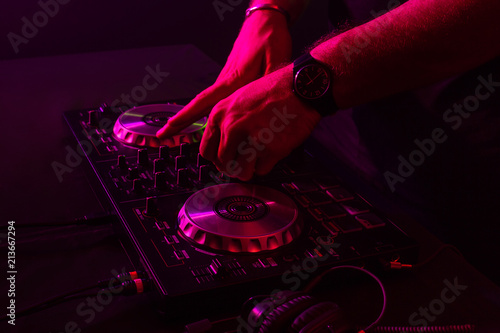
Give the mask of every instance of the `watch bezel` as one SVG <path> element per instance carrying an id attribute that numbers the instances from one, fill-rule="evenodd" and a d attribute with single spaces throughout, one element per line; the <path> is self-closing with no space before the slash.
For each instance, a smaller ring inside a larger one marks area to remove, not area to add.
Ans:
<path id="1" fill-rule="evenodd" d="M 301 97 L 305 99 L 313 101 L 322 98 L 329 91 L 331 83 L 331 75 L 329 71 L 323 66 L 318 64 L 308 64 L 302 67 L 295 73 L 293 83 L 294 92 L 298 94 Z M 326 86 L 321 93 L 321 94 L 313 97 L 309 97 L 304 95 L 300 90 L 300 87 L 297 86 L 297 79 L 301 72 L 310 67 L 314 67 L 318 68 L 325 74 L 328 79 L 328 82 Z"/>

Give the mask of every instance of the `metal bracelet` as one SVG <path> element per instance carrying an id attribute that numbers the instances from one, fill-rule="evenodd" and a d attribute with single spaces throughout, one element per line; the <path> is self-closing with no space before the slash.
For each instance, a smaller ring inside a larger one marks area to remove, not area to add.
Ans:
<path id="1" fill-rule="evenodd" d="M 291 18 L 289 13 L 285 10 L 279 6 L 271 4 L 258 4 L 260 5 L 253 6 L 247 9 L 244 15 L 248 18 L 251 14 L 257 10 L 273 10 L 282 13 L 286 18 L 288 24 L 290 24 Z"/>

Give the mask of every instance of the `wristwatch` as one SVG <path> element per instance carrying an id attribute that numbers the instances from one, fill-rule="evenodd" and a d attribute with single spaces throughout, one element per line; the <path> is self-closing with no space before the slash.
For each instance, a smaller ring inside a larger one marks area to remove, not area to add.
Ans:
<path id="1" fill-rule="evenodd" d="M 293 91 L 298 98 L 315 109 L 322 117 L 334 114 L 338 109 L 332 94 L 331 84 L 333 77 L 332 72 L 328 66 L 316 60 L 308 52 L 295 60 L 293 64 Z"/>

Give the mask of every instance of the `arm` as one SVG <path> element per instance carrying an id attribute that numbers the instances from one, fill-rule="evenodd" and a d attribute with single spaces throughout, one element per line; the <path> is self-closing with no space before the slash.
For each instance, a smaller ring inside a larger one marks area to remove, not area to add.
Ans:
<path id="1" fill-rule="evenodd" d="M 470 69 L 500 54 L 500 22 L 497 17 L 500 12 L 500 2 L 496 0 L 411 0 L 405 4 L 378 18 L 321 43 L 311 51 L 312 56 L 330 65 L 334 71 L 333 94 L 338 106 L 345 108 L 375 100 L 401 91 L 419 87 Z M 275 163 L 286 156 L 310 134 L 320 117 L 316 112 L 301 102 L 291 91 L 292 66 L 288 65 L 239 89 L 216 105 L 213 109 L 199 149 L 205 157 L 214 162 L 218 169 L 243 180 L 249 180 L 254 173 L 263 174 L 269 172 Z M 370 36 L 368 42 L 361 42 L 363 36 Z"/>
<path id="2" fill-rule="evenodd" d="M 334 72 L 333 93 L 339 108 L 345 108 L 375 100 L 401 91 L 410 90 L 464 72 L 500 55 L 500 0 L 411 0 L 397 8 L 365 24 L 330 39 L 313 49 L 310 54 L 317 59 L 330 65 Z"/>
<path id="3" fill-rule="evenodd" d="M 282 13 L 272 10 L 256 10 L 245 20 L 226 63 L 214 84 L 200 93 L 161 129 L 157 132 L 157 136 L 161 139 L 175 134 L 192 123 L 209 114 L 215 104 L 228 96 L 241 87 L 263 76 L 272 72 L 290 60 L 291 54 L 291 39 L 286 18 Z M 292 23 L 298 17 L 306 6 L 309 0 L 254 0 L 250 6 L 254 6 L 262 3 L 279 5 L 290 14 Z"/>

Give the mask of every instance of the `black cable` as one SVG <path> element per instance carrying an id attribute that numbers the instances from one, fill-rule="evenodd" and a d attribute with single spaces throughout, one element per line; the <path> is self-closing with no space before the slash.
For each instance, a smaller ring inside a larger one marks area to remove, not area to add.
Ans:
<path id="1" fill-rule="evenodd" d="M 437 257 L 442 251 L 446 249 L 450 249 L 452 250 L 462 257 L 464 257 L 463 256 L 459 249 L 454 246 L 450 244 L 443 244 L 431 255 L 427 258 L 421 262 L 414 265 L 413 266 L 414 269 L 419 268 L 429 263 Z"/>
<path id="2" fill-rule="evenodd" d="M 41 223 L 36 223 L 22 224 L 16 223 L 15 226 L 16 229 L 21 228 L 28 228 L 61 227 L 82 225 L 93 226 L 108 224 L 112 223 L 112 219 L 116 218 L 116 215 L 108 213 L 102 213 L 98 214 L 87 215 L 82 217 L 77 218 L 72 221 L 67 221 L 59 223 L 55 222 Z M 0 230 L 4 230 L 8 229 L 8 225 L 1 225 Z"/>
<path id="3" fill-rule="evenodd" d="M 41 302 L 31 306 L 23 310 L 16 313 L 16 318 L 34 313 L 54 306 L 67 301 L 80 297 L 84 297 L 84 295 L 75 295 L 91 289 L 98 288 L 99 284 L 95 284 L 90 286 L 89 286 L 61 295 L 52 298 Z M 1 316 L 0 320 L 1 322 L 9 317 L 6 315 L 2 317 Z M 90 294 L 91 297 L 95 294 Z"/>
<path id="4" fill-rule="evenodd" d="M 463 257 L 462 253 L 459 250 L 459 249 L 454 246 L 450 244 L 443 244 L 432 254 L 429 257 L 422 261 L 413 265 L 407 264 L 402 263 L 396 260 L 391 262 L 387 263 L 387 268 L 391 270 L 406 269 L 418 269 L 428 264 L 432 261 L 442 252 L 446 249 L 450 249 L 457 253 L 459 255 Z"/>
<path id="5" fill-rule="evenodd" d="M 25 316 L 38 312 L 45 310 L 65 302 L 77 299 L 96 296 L 96 293 L 88 293 L 86 294 L 72 295 L 56 301 L 51 303 L 45 304 L 38 304 L 37 306 L 33 306 L 31 307 L 16 313 L 16 318 Z M 0 320 L 4 320 L 3 316 Z"/>
<path id="6" fill-rule="evenodd" d="M 104 290 L 113 291 L 118 287 L 122 287 L 121 292 L 114 292 L 114 294 L 127 296 L 141 293 L 146 291 L 150 291 L 152 286 L 149 279 L 139 278 L 147 275 L 141 272 L 128 272 L 111 279 L 100 281 L 98 283 L 75 290 L 49 299 L 38 303 L 16 313 L 16 317 L 20 317 L 35 313 L 74 299 L 97 296 L 100 291 Z M 91 289 L 96 289 L 100 289 L 96 292 L 91 294 L 79 294 Z M 6 316 L 0 317 L 0 321 L 3 321 L 9 318 L 7 314 Z M 103 288 L 109 286 L 112 285 L 112 287 Z"/>
<path id="7" fill-rule="evenodd" d="M 386 326 L 374 328 L 372 332 L 377 333 L 402 333 L 400 332 L 409 333 L 471 333 L 475 332 L 475 325 L 466 324 L 464 325 L 457 325 L 437 326 L 419 327 L 401 326 L 395 327 L 397 326 L 386 327 Z"/>

